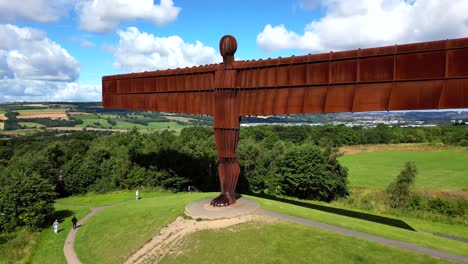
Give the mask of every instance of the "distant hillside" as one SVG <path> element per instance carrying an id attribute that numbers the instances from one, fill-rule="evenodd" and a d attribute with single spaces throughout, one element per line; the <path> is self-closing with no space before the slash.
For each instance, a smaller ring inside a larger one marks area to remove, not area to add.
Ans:
<path id="1" fill-rule="evenodd" d="M 207 126 L 213 126 L 213 117 L 206 116 L 137 111 L 109 109 L 103 108 L 101 102 L 78 102 L 74 103 L 64 102 L 30 102 L 26 103 L 6 103 L 0 104 L 0 131 L 3 130 L 2 134 L 26 134 L 46 130 L 74 131 L 83 129 L 90 130 L 125 131 L 134 128 L 144 131 L 164 130 L 166 129 L 180 131 L 183 127 L 196 125 Z M 344 124 L 348 126 L 362 126 L 373 127 L 380 123 L 387 124 L 391 126 L 424 126 L 445 125 L 468 122 L 468 109 L 460 111 L 425 111 L 391 112 L 340 113 L 293 115 L 242 117 L 242 126 L 248 126 L 270 124 L 297 125 L 302 124 L 313 125 L 336 124 Z"/>

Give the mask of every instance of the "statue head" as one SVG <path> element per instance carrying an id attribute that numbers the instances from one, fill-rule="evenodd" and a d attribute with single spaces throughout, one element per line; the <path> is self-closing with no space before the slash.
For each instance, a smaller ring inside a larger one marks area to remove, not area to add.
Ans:
<path id="1" fill-rule="evenodd" d="M 220 52 L 223 58 L 223 61 L 226 66 L 231 64 L 234 60 L 234 53 L 236 52 L 237 48 L 237 42 L 235 38 L 230 35 L 226 35 L 221 38 L 219 46 Z"/>

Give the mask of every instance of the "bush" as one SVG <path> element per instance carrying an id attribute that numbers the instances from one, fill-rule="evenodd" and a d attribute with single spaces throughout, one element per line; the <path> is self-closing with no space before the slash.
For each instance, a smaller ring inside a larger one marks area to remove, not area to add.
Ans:
<path id="1" fill-rule="evenodd" d="M 278 176 L 281 179 L 280 186 L 285 195 L 297 197 L 303 199 L 314 199 L 328 202 L 335 199 L 348 195 L 347 182 L 347 169 L 339 164 L 336 158 L 336 152 L 330 150 L 324 150 L 314 145 L 306 144 L 298 147 L 294 147 L 286 152 L 280 161 Z"/>
<path id="2" fill-rule="evenodd" d="M 54 191 L 54 186 L 45 179 L 41 178 L 38 173 L 24 170 L 16 168 L 6 173 L 0 181 L 0 230 L 5 231 L 11 231 L 18 226 L 28 226 L 34 228 L 39 227 L 46 223 L 54 212 L 53 204 L 56 194 Z"/>
<path id="3" fill-rule="evenodd" d="M 428 200 L 428 207 L 429 211 L 440 214 L 448 216 L 462 216 L 468 213 L 468 201 L 466 200 L 451 200 L 440 198 L 432 198 Z"/>
<path id="4" fill-rule="evenodd" d="M 392 208 L 405 208 L 409 206 L 412 193 L 411 192 L 412 187 L 413 187 L 417 171 L 416 165 L 412 162 L 406 162 L 404 168 L 397 177 L 395 181 L 388 186 L 386 191 L 389 204 Z"/>

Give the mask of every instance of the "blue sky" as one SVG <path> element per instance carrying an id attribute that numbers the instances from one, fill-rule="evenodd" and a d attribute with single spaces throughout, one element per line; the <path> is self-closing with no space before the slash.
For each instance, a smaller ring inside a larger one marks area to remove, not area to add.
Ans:
<path id="1" fill-rule="evenodd" d="M 274 1 L 252 0 L 248 1 L 130 0 L 0 0 L 0 98 L 0 102 L 23 101 L 101 101 L 101 76 L 119 73 L 156 70 L 212 63 L 221 61 L 218 49 L 219 39 L 226 34 L 234 35 L 238 41 L 237 59 L 254 59 L 360 48 L 451 38 L 468 37 L 468 0 L 292 0 Z"/>

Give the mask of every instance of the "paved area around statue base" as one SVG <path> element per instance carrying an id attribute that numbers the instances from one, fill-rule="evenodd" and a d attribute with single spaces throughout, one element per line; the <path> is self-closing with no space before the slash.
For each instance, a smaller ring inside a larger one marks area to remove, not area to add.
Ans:
<path id="1" fill-rule="evenodd" d="M 248 214 L 254 211 L 259 208 L 259 203 L 252 199 L 248 199 L 242 197 L 236 200 L 238 201 L 233 205 L 222 207 L 215 207 L 210 204 L 212 198 L 205 199 L 193 202 L 186 206 L 185 211 L 186 214 L 194 219 L 207 219 L 211 220 L 215 219 L 230 218 Z"/>

